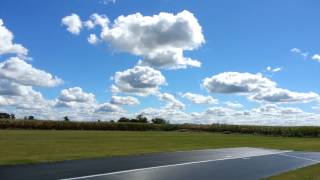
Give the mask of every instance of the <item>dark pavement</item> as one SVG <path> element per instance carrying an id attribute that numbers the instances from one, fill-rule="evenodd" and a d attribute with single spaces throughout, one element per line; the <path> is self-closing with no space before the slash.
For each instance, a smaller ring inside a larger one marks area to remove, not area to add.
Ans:
<path id="1" fill-rule="evenodd" d="M 0 166 L 0 179 L 64 179 L 68 179 L 121 180 L 127 179 L 132 180 L 174 180 L 181 179 L 186 180 L 201 179 L 205 180 L 220 179 L 243 179 L 247 180 L 254 179 L 259 179 L 291 170 L 315 164 L 320 162 L 320 153 L 306 152 L 296 152 L 254 148 L 229 148 L 223 149 L 204 150 L 183 152 L 162 153 L 134 156 L 93 159 L 68 161 L 63 162 L 32 165 L 4 166 Z"/>

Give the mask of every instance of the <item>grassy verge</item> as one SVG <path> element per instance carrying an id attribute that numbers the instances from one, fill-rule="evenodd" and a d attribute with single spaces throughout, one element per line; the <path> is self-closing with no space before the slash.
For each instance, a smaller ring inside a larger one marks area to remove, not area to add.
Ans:
<path id="1" fill-rule="evenodd" d="M 185 132 L 170 132 L 148 131 L 143 132 L 121 131 L 66 131 L 44 130 L 0 130 L 0 165 L 47 162 L 76 159 L 102 157 L 128 155 L 158 152 L 163 152 L 183 150 L 188 150 L 212 148 L 237 147 L 260 147 L 282 149 L 288 149 L 314 151 L 320 151 L 320 147 L 319 138 L 274 137 L 266 136 L 245 135 L 237 134 L 228 134 Z"/>
<path id="2" fill-rule="evenodd" d="M 279 175 L 268 178 L 265 180 L 320 180 L 320 164 L 316 164 L 316 165 L 311 166 L 299 169 L 294 171 L 290 171 Z"/>

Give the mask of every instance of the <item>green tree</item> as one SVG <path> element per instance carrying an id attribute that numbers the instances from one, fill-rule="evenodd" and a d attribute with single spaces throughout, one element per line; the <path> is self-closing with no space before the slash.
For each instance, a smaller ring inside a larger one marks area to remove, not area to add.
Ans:
<path id="1" fill-rule="evenodd" d="M 122 117 L 117 121 L 120 122 L 130 122 L 130 119 L 123 117 Z"/>
<path id="2" fill-rule="evenodd" d="M 66 122 L 70 121 L 69 117 L 67 116 L 66 116 L 64 117 L 64 121 L 68 121 Z"/>
<path id="3" fill-rule="evenodd" d="M 154 124 L 169 124 L 169 121 L 167 121 L 161 118 L 154 118 L 150 121 Z"/>
<path id="4" fill-rule="evenodd" d="M 141 114 L 137 116 L 137 118 L 136 116 L 137 122 L 142 123 L 148 123 L 148 121 L 147 117 L 145 117 Z"/>
<path id="5" fill-rule="evenodd" d="M 10 114 L 10 119 L 14 120 L 15 118 L 15 114 Z"/>

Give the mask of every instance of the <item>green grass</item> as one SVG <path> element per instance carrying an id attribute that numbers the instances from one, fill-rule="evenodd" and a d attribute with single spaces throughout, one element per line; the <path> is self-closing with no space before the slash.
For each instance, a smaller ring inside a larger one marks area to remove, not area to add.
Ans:
<path id="1" fill-rule="evenodd" d="M 299 169 L 294 171 L 290 171 L 279 175 L 268 178 L 265 180 L 320 180 L 320 164 L 316 164 L 316 165 L 311 166 Z"/>
<path id="2" fill-rule="evenodd" d="M 232 134 L 224 134 L 196 132 L 172 132 L 150 131 L 141 132 L 119 131 L 66 131 L 44 130 L 0 130 L 0 165 L 47 162 L 87 158 L 115 156 L 160 152 L 201 149 L 213 148 L 236 147 L 260 147 L 282 149 L 287 149 L 313 151 L 320 151 L 320 138 L 304 138 L 282 137 L 261 136 Z"/>

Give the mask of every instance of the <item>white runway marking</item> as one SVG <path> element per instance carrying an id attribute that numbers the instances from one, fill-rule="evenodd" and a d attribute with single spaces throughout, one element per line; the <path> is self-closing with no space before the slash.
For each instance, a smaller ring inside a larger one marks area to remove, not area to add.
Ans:
<path id="1" fill-rule="evenodd" d="M 239 159 L 252 157 L 256 157 L 268 155 L 279 154 L 290 152 L 293 152 L 291 151 L 279 151 L 281 152 L 263 153 L 265 154 L 254 155 L 250 155 L 234 157 L 228 157 L 219 159 L 209 160 L 197 161 L 182 163 L 173 164 L 167 165 L 157 166 L 145 168 L 141 168 L 128 170 L 112 172 L 108 173 L 98 174 L 85 176 L 69 178 L 61 179 L 62 180 L 74 180 L 90 178 L 104 176 L 119 174 L 132 172 L 139 171 L 155 169 L 168 167 L 172 167 L 188 165 L 203 163 L 219 161 L 235 159 Z"/>
<path id="2" fill-rule="evenodd" d="M 293 157 L 294 158 L 306 160 L 318 163 L 320 163 L 320 161 L 308 158 L 296 156 L 287 154 L 278 154 L 280 155 L 289 157 Z"/>

